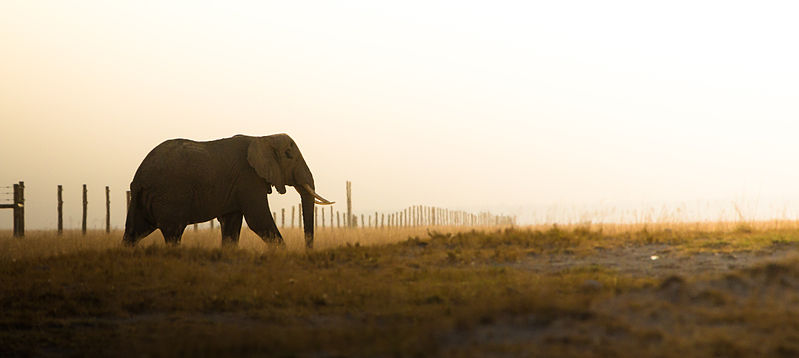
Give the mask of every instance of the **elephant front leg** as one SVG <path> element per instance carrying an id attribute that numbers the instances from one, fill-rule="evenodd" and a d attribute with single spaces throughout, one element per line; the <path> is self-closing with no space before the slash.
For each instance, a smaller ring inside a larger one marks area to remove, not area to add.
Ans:
<path id="1" fill-rule="evenodd" d="M 240 235 L 242 222 L 242 217 L 243 217 L 241 213 L 233 213 L 231 214 L 225 215 L 218 218 L 221 226 L 222 240 L 223 246 L 236 246 L 238 243 Z"/>
<path id="2" fill-rule="evenodd" d="M 160 228 L 161 231 L 164 237 L 165 241 L 168 245 L 175 246 L 179 244 L 186 225 L 173 224 L 171 225 L 166 225 Z"/>
<path id="3" fill-rule="evenodd" d="M 261 239 L 268 243 L 275 244 L 284 245 L 284 241 L 276 225 L 269 209 L 268 202 L 254 200 L 243 206 L 244 217 L 252 231 L 256 233 Z"/>

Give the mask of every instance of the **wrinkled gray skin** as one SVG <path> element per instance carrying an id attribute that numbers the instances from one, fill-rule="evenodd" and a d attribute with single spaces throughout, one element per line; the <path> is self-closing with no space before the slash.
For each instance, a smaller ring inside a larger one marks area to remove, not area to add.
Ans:
<path id="1" fill-rule="evenodd" d="M 285 185 L 294 186 L 301 198 L 306 246 L 312 248 L 314 235 L 314 199 L 301 184 L 308 184 L 315 190 L 313 177 L 294 141 L 286 133 L 262 137 L 238 136 L 206 142 L 199 142 L 183 139 L 174 139 L 163 142 L 152 150 L 141 163 L 130 186 L 131 200 L 126 221 L 123 243 L 132 245 L 159 228 L 168 244 L 179 244 L 184 228 L 189 224 L 205 222 L 217 217 L 221 224 L 222 244 L 237 244 L 242 224 L 242 216 L 246 219 L 248 226 L 267 243 L 284 243 L 269 209 L 267 194 L 272 192 L 273 185 L 280 194 L 286 193 Z"/>

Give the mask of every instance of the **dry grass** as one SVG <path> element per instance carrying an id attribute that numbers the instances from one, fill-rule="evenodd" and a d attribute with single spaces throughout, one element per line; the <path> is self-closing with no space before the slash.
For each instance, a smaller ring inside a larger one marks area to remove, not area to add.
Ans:
<path id="1" fill-rule="evenodd" d="M 572 226 L 473 231 L 468 228 L 319 230 L 314 251 L 303 250 L 300 230 L 283 230 L 288 249 L 271 248 L 245 229 L 238 249 L 220 248 L 218 232 L 188 230 L 180 247 L 167 247 L 156 233 L 131 250 L 120 245 L 120 233 L 93 232 L 85 238 L 73 231 L 59 237 L 51 232 L 31 232 L 22 240 L 0 232 L 0 355 L 79 356 L 483 356 L 487 355 L 534 356 L 682 356 L 789 355 L 799 352 L 792 340 L 799 335 L 799 327 L 790 323 L 799 318 L 796 274 L 799 270 L 799 260 L 734 272 L 718 278 L 674 278 L 662 283 L 652 277 L 624 275 L 609 267 L 576 265 L 559 271 L 535 271 L 528 263 L 637 245 L 666 245 L 681 253 L 771 250 L 799 243 L 799 225 L 792 222 L 760 223 Z M 741 339 L 752 332 L 757 339 Z"/>
<path id="2" fill-rule="evenodd" d="M 778 241 L 790 241 L 799 229 L 799 221 L 773 220 L 769 221 L 704 222 L 685 223 L 675 222 L 624 224 L 605 223 L 601 224 L 539 225 L 520 227 L 521 230 L 547 232 L 555 228 L 563 232 L 592 233 L 585 246 L 594 246 L 598 244 L 619 245 L 635 242 L 681 244 L 688 248 L 700 248 L 720 239 L 728 249 L 752 249 Z M 67 230 L 61 237 L 53 231 L 29 231 L 24 241 L 11 239 L 11 231 L 0 231 L 0 258 L 18 258 L 36 256 L 48 256 L 86 250 L 102 250 L 121 246 L 122 231 L 115 230 L 108 234 L 103 231 L 90 231 L 88 236 L 82 236 L 79 230 Z M 437 227 L 340 229 L 316 228 L 315 248 L 324 249 L 356 244 L 364 246 L 391 244 L 406 240 L 410 237 L 426 237 L 429 232 L 457 233 L 478 230 L 497 230 L 490 228 L 455 226 L 435 226 Z M 198 248 L 214 248 L 220 245 L 219 230 L 202 229 L 194 232 L 190 226 L 185 232 L 181 243 L 183 247 Z M 298 228 L 281 228 L 288 251 L 301 251 L 305 250 L 302 230 Z M 266 244 L 251 231 L 245 227 L 242 231 L 239 248 L 261 252 L 266 249 Z M 163 236 L 157 231 L 138 243 L 143 247 L 163 245 Z"/>

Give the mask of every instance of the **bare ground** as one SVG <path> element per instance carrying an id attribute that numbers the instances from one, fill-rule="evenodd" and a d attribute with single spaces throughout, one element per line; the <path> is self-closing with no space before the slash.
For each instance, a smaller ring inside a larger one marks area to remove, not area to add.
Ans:
<path id="1" fill-rule="evenodd" d="M 562 314 L 553 319 L 535 314 L 497 316 L 482 322 L 479 326 L 457 331 L 447 337 L 444 356 L 541 356 L 620 357 L 641 356 L 664 357 L 743 357 L 754 356 L 799 357 L 799 257 L 794 244 L 776 244 L 757 251 L 709 252 L 682 253 L 669 245 L 653 244 L 600 250 L 592 255 L 582 256 L 569 253 L 536 256 L 516 265 L 534 271 L 555 274 L 581 268 L 611 269 L 623 275 L 659 278 L 659 284 L 594 300 L 587 311 Z M 582 285 L 583 290 L 599 290 L 602 284 L 589 280 Z"/>
<path id="2" fill-rule="evenodd" d="M 684 276 L 711 275 L 722 273 L 759 264 L 797 256 L 795 244 L 776 244 L 757 251 L 752 250 L 725 252 L 712 251 L 702 252 L 686 252 L 666 244 L 648 244 L 609 248 L 597 248 L 589 255 L 580 255 L 567 251 L 563 253 L 535 255 L 517 264 L 517 267 L 529 269 L 536 272 L 555 273 L 570 269 L 591 266 L 595 266 L 616 271 L 618 274 L 634 276 L 660 278 L 676 275 Z"/>

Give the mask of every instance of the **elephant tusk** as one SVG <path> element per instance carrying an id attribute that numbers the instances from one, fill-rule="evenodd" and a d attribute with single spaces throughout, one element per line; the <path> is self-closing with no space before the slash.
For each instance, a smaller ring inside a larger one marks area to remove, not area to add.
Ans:
<path id="1" fill-rule="evenodd" d="M 314 202 L 317 204 L 324 205 L 330 205 L 336 203 L 334 202 L 330 202 L 329 200 L 325 199 L 319 195 L 311 188 L 309 184 L 303 184 L 303 188 L 309 192 L 314 198 L 318 199 L 319 200 Z"/>

